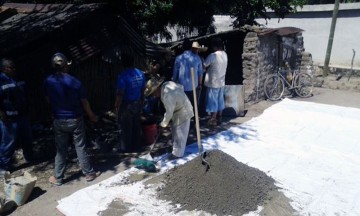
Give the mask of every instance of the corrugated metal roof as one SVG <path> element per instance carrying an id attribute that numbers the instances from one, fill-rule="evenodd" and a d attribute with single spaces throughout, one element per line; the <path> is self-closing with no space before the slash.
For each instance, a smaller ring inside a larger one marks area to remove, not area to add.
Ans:
<path id="1" fill-rule="evenodd" d="M 0 54 L 35 40 L 56 29 L 60 28 L 76 18 L 87 16 L 92 12 L 104 6 L 101 4 L 72 5 L 66 4 L 48 5 L 30 4 L 17 4 L 7 3 L 2 6 L 0 14 L 12 12 L 11 16 L 4 16 L 4 18 L 0 20 Z"/>
<path id="2" fill-rule="evenodd" d="M 8 51 L 32 42 L 41 38 L 57 29 L 61 29 L 66 25 L 77 20 L 91 16 L 96 11 L 100 9 L 105 8 L 106 4 L 85 4 L 81 5 L 65 4 L 23 4 L 7 3 L 0 7 L 0 56 Z M 164 52 L 165 48 L 148 41 L 141 37 L 123 18 L 119 17 L 119 26 L 115 29 L 104 29 L 91 35 L 87 35 L 68 47 L 73 58 L 79 60 L 83 60 L 97 53 L 105 48 L 110 49 L 130 50 L 140 56 L 158 56 L 160 52 Z"/>
<path id="3" fill-rule="evenodd" d="M 277 35 L 282 36 L 286 36 L 299 33 L 304 31 L 304 30 L 299 28 L 293 27 L 281 27 L 279 28 L 271 28 L 265 29 L 259 32 L 258 31 L 258 35 L 276 34 Z"/>

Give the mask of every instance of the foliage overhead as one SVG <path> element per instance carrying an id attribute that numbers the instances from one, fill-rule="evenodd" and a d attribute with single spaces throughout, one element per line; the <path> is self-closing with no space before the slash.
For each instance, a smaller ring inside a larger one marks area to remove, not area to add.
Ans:
<path id="1" fill-rule="evenodd" d="M 197 28 L 199 35 L 203 35 L 214 31 L 213 20 L 213 14 L 229 15 L 234 19 L 232 26 L 236 28 L 249 24 L 250 25 L 257 24 L 255 18 L 261 18 L 269 19 L 265 13 L 267 9 L 272 9 L 279 18 L 283 18 L 288 14 L 294 12 L 296 7 L 309 3 L 313 4 L 334 2 L 331 0 L 67 0 L 69 1 L 61 0 L 14 0 L 10 2 L 37 3 L 72 3 L 76 4 L 105 2 L 110 4 L 112 9 L 124 18 L 140 33 L 145 36 L 151 36 L 158 33 L 163 38 L 170 38 L 171 35 L 167 29 L 168 26 L 178 26 L 186 31 L 190 32 Z M 360 0 L 344 0 L 342 2 L 352 2 Z"/>

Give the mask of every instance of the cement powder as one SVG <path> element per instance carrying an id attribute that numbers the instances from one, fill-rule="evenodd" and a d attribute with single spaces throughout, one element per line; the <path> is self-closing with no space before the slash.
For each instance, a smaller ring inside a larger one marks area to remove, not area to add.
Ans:
<path id="1" fill-rule="evenodd" d="M 185 164 L 168 171 L 164 175 L 164 187 L 158 193 L 160 199 L 164 199 L 170 201 L 174 204 L 181 204 L 181 210 L 202 210 L 209 213 L 219 215 L 242 215 L 251 211 L 257 210 L 257 207 L 263 205 L 266 200 L 270 199 L 269 193 L 277 189 L 272 178 L 268 176 L 263 172 L 255 168 L 252 168 L 238 161 L 232 157 L 219 150 L 214 150 L 207 153 L 206 159 L 210 164 L 210 169 L 205 173 L 205 166 L 201 164 L 201 158 L 198 157 Z"/>

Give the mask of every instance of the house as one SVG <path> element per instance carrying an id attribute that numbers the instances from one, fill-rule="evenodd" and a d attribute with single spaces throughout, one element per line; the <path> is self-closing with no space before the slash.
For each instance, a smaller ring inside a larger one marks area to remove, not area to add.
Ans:
<path id="1" fill-rule="evenodd" d="M 228 55 L 228 64 L 225 82 L 226 83 L 225 92 L 225 99 L 226 107 L 231 109 L 224 110 L 224 115 L 229 114 L 234 116 L 234 111 L 238 116 L 245 110 L 247 106 L 265 99 L 265 96 L 263 88 L 266 77 L 269 73 L 274 73 L 277 68 L 282 67 L 284 62 L 288 61 L 292 69 L 302 66 L 306 63 L 312 65 L 311 57 L 307 54 L 303 52 L 304 48 L 302 33 L 303 30 L 295 27 L 269 28 L 264 28 L 245 26 L 244 28 L 231 30 L 208 35 L 190 38 L 191 41 L 197 41 L 206 47 L 211 47 L 211 38 L 220 37 L 224 42 L 226 51 Z M 175 50 L 181 48 L 182 41 L 175 42 L 164 44 Z M 204 104 L 205 100 L 203 97 L 200 102 L 200 113 L 204 114 Z M 204 58 L 211 53 L 210 49 L 205 53 L 199 53 Z M 307 60 L 302 56 L 306 54 Z"/>
<path id="2" fill-rule="evenodd" d="M 139 68 L 145 70 L 148 57 L 159 55 L 164 49 L 144 39 L 133 30 L 125 20 L 115 13 L 105 4 L 85 4 L 81 5 L 65 4 L 26 4 L 6 3 L 1 6 L 0 11 L 0 58 L 6 57 L 14 60 L 17 68 L 18 77 L 26 81 L 31 105 L 31 116 L 34 121 L 44 121 L 49 119 L 48 108 L 43 96 L 43 81 L 52 71 L 50 60 L 52 55 L 57 52 L 63 52 L 72 62 L 71 73 L 82 81 L 87 89 L 90 102 L 95 112 L 101 113 L 112 108 L 115 95 L 115 85 L 117 74 L 122 68 L 119 57 L 123 52 L 135 55 L 135 65 Z"/>

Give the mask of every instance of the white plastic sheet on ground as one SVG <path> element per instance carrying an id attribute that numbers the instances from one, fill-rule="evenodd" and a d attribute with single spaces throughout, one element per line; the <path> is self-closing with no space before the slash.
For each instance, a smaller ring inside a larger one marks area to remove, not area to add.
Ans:
<path id="1" fill-rule="evenodd" d="M 203 140 L 203 144 L 206 150 L 217 148 L 234 157 L 239 161 L 263 171 L 275 179 L 282 192 L 291 200 L 291 204 L 298 215 L 355 215 L 360 215 L 360 109 L 289 100 L 286 99 L 265 110 L 263 114 L 247 122 Z M 167 202 L 156 199 L 155 190 L 146 188 L 141 182 L 123 186 L 122 181 L 132 172 L 139 172 L 134 169 L 130 169 L 100 183 L 81 190 L 59 201 L 58 210 L 67 215 L 97 215 L 98 212 L 106 209 L 111 201 L 119 199 L 126 203 L 130 204 L 128 215 L 174 215 L 174 207 Z M 177 162 L 182 163 L 195 157 L 197 152 L 196 144 L 187 147 L 187 157 Z M 174 163 L 163 163 L 162 172 L 172 167 Z M 251 215 L 258 214 L 254 211 Z M 182 215 L 188 215 L 184 211 Z"/>

